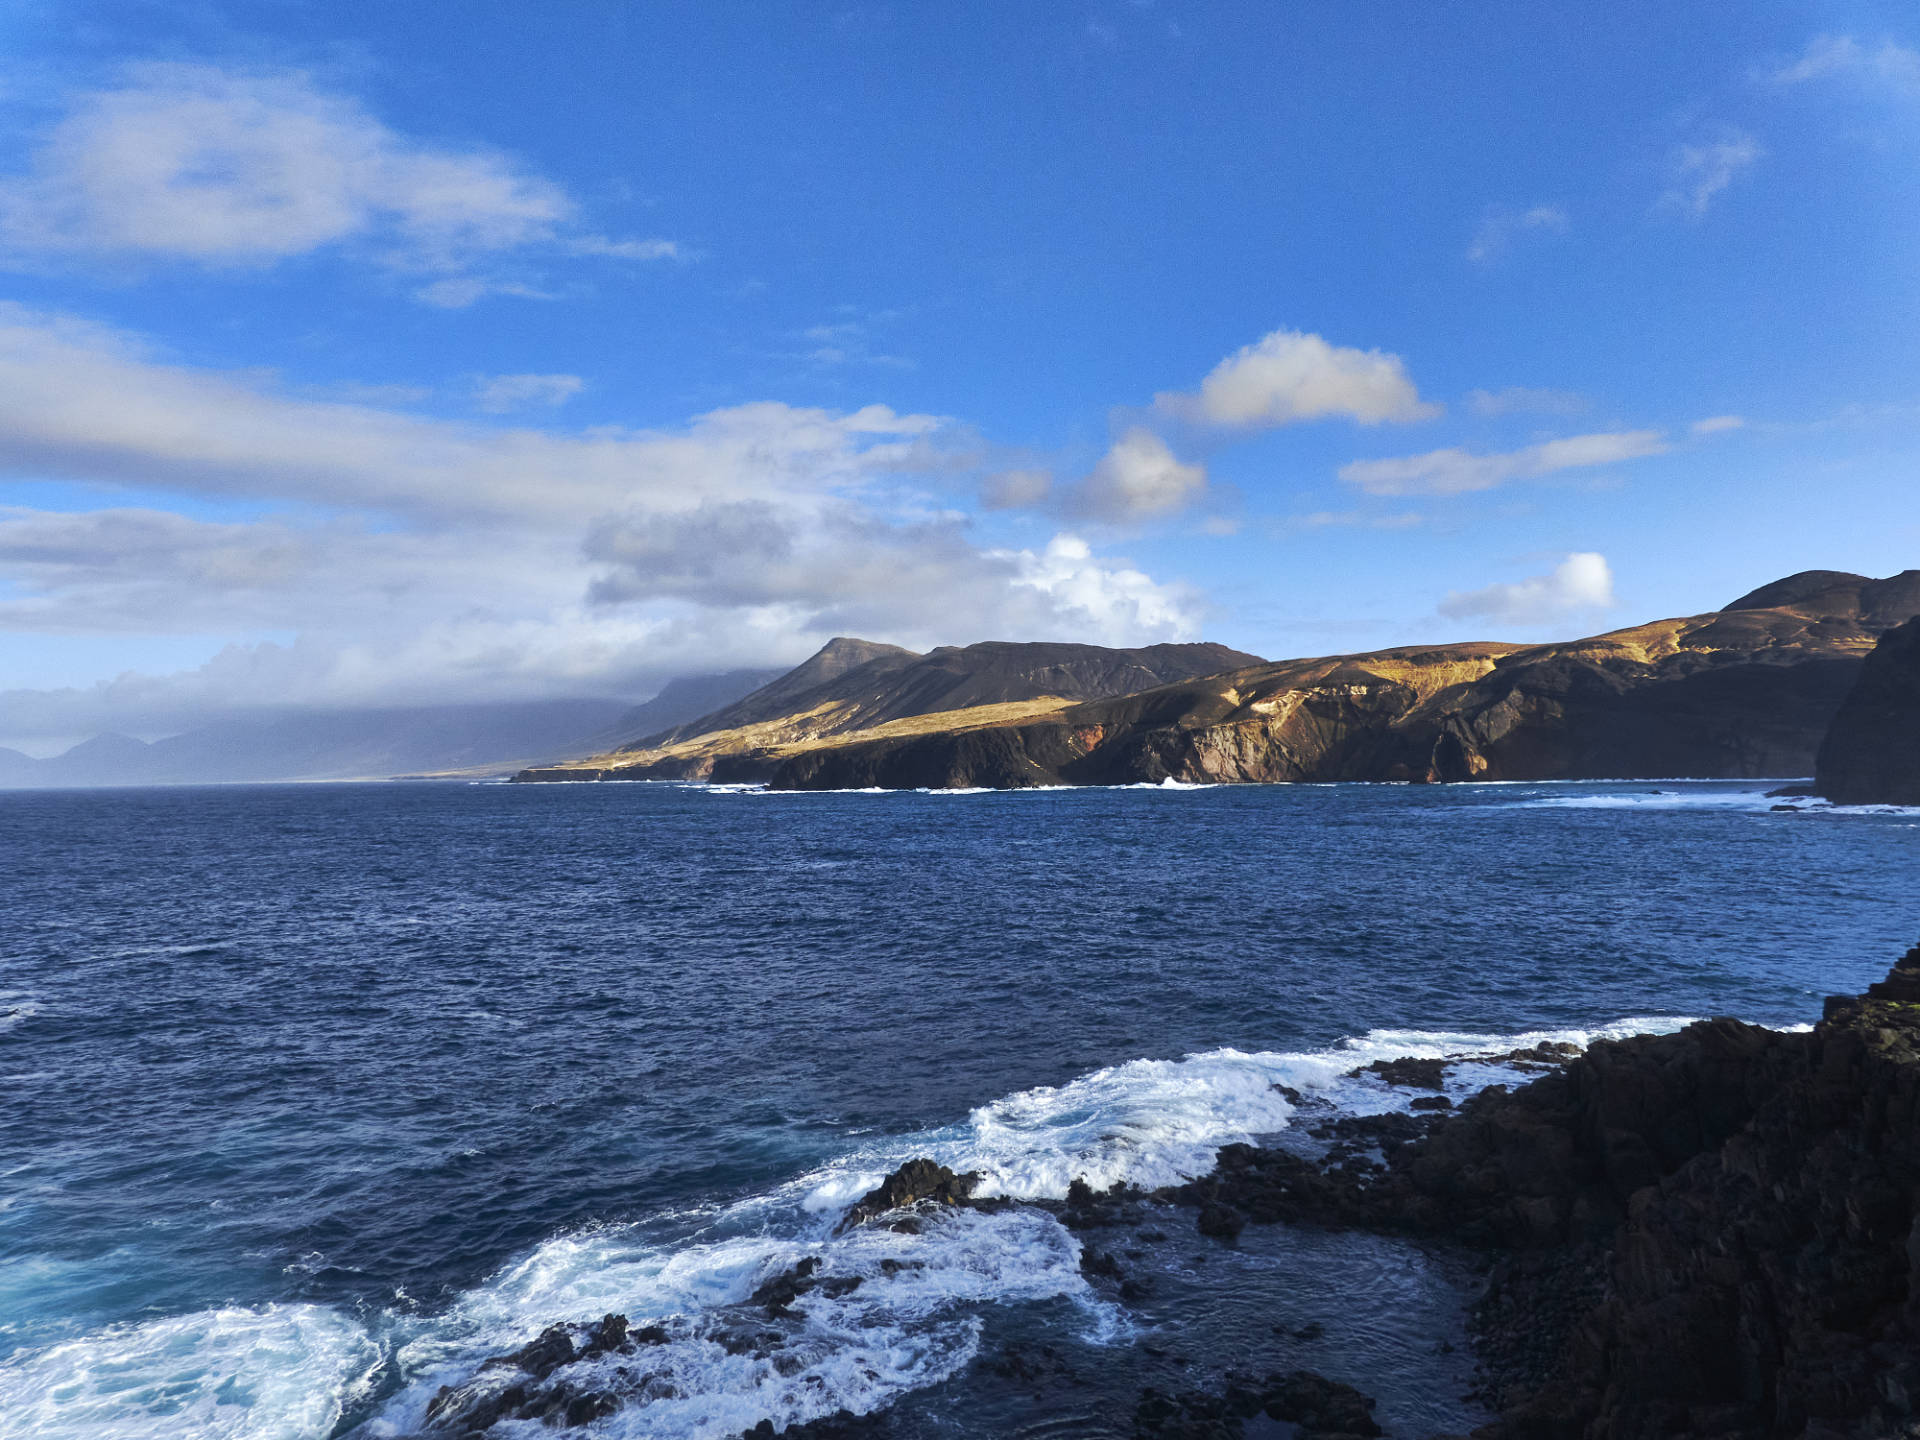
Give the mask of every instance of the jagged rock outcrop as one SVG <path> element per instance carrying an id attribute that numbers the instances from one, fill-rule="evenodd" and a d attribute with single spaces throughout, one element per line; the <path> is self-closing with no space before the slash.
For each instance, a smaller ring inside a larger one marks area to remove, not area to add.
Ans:
<path id="1" fill-rule="evenodd" d="M 1529 646 L 1482 643 L 1410 648 L 1256 666 L 1039 715 L 795 750 L 772 766 L 768 781 L 777 788 L 946 787 L 1160 782 L 1421 781 L 1790 776 L 1810 773 L 1820 741 L 1881 633 L 1920 611 L 1920 570 L 1883 580 L 1810 571 L 1756 590 L 1722 611 L 1648 624 L 1564 644 Z"/>
<path id="2" fill-rule="evenodd" d="M 836 1227 L 836 1234 L 890 1212 L 906 1209 L 923 1203 L 948 1206 L 969 1206 L 980 1178 L 977 1172 L 958 1174 L 932 1160 L 923 1157 L 908 1161 L 886 1177 L 843 1215 Z"/>
<path id="3" fill-rule="evenodd" d="M 1920 807 L 1920 620 L 1911 620 L 1887 632 L 1864 662 L 1859 677 L 1834 718 L 1817 755 L 1814 790 L 1839 805 L 1888 804 Z"/>
<path id="4" fill-rule="evenodd" d="M 1731 1439 L 1867 1440 L 1920 1433 L 1920 946 L 1862 997 L 1835 997 L 1812 1033 L 1778 1033 L 1728 1020 L 1700 1022 L 1674 1035 L 1598 1043 L 1563 1070 L 1511 1092 L 1499 1086 L 1426 1123 L 1425 1135 L 1386 1145 L 1383 1162 L 1328 1162 L 1285 1151 L 1229 1145 L 1213 1174 L 1175 1193 L 1190 1205 L 1231 1207 L 1253 1220 L 1355 1225 L 1460 1241 L 1508 1255 L 1480 1312 L 1482 1358 L 1494 1363 L 1502 1417 L 1478 1433 L 1485 1440 L 1641 1440 L 1678 1435 Z"/>

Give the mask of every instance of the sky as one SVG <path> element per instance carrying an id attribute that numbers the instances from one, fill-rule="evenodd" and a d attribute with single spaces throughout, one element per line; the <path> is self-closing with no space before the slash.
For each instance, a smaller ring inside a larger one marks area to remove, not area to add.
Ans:
<path id="1" fill-rule="evenodd" d="M 0 743 L 41 755 L 103 729 L 155 738 L 212 719 L 272 710 L 648 695 L 673 676 L 796 662 L 835 634 L 927 647 L 992 639 L 1213 640 L 1275 658 L 1458 639 L 1550 640 L 1715 608 L 1765 581 L 1808 567 L 1888 574 L 1920 563 L 1920 13 L 1907 4 L 1789 3 L 1073 0 L 935 6 L 586 0 L 8 0 L 0 32 Z"/>

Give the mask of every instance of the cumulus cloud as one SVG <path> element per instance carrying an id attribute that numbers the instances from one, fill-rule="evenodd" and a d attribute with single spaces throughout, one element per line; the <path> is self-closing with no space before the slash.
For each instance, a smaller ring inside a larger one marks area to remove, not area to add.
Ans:
<path id="1" fill-rule="evenodd" d="M 1488 212 L 1481 221 L 1468 248 L 1467 259 L 1483 265 L 1496 260 L 1510 250 L 1517 238 L 1529 233 L 1565 234 L 1571 224 L 1564 209 L 1555 205 L 1543 204 L 1521 209 L 1498 208 Z"/>
<path id="2" fill-rule="evenodd" d="M 676 673 L 796 660 L 833 634 L 851 631 L 918 647 L 997 636 L 1142 642 L 1191 635 L 1196 598 L 1067 537 L 1031 551 L 991 547 L 925 493 L 945 476 L 970 485 L 961 461 L 977 444 L 947 420 L 871 405 L 843 413 L 760 401 L 707 413 L 672 428 L 559 430 L 438 419 L 379 406 L 288 396 L 259 374 L 225 375 L 168 362 L 126 335 L 69 318 L 0 307 L 0 472 L 175 494 L 178 507 L 119 506 L 78 513 L 0 509 L 0 628 L 34 633 L 220 635 L 241 641 L 208 666 L 182 675 L 134 677 L 55 700 L 15 695 L 0 706 L 0 736 L 31 713 L 55 735 L 83 734 L 117 706 L 149 728 L 189 722 L 212 705 L 421 703 L 570 694 L 640 695 Z M 298 632 L 291 646 L 264 637 Z"/>
<path id="3" fill-rule="evenodd" d="M 1770 78 L 1780 85 L 1796 85 L 1833 78 L 1849 78 L 1886 83 L 1907 94 L 1920 95 L 1920 51 L 1887 40 L 1874 47 L 1864 46 L 1853 36 L 1825 35 L 1814 38 L 1799 59 L 1773 72 Z"/>
<path id="4" fill-rule="evenodd" d="M 1604 555 L 1594 552 L 1572 552 L 1546 574 L 1529 577 L 1518 582 L 1494 584 L 1478 590 L 1450 592 L 1439 604 L 1439 614 L 1452 619 L 1478 619 L 1495 623 L 1528 626 L 1546 623 L 1567 616 L 1609 609 L 1615 604 L 1612 575 Z"/>
<path id="5" fill-rule="evenodd" d="M 503 414 L 522 409 L 540 407 L 551 408 L 561 406 L 584 388 L 582 377 L 568 374 L 508 374 L 477 377 L 474 389 L 475 404 L 478 409 L 491 414 Z"/>
<path id="6" fill-rule="evenodd" d="M 1344 417 L 1366 425 L 1427 419 L 1440 413 L 1440 407 L 1422 402 L 1399 357 L 1379 351 L 1333 346 L 1317 334 L 1277 330 L 1221 361 L 1202 381 L 1198 393 L 1164 392 L 1154 398 L 1157 411 L 1181 420 L 1238 429 L 1265 429 L 1319 418 Z"/>
<path id="7" fill-rule="evenodd" d="M 1736 178 L 1755 164 L 1765 153 L 1752 135 L 1732 130 L 1718 140 L 1696 145 L 1682 145 L 1675 148 L 1669 159 L 1669 185 L 1662 197 L 1662 206 L 1693 218 L 1704 216 L 1716 198 L 1728 188 Z"/>
<path id="8" fill-rule="evenodd" d="M 685 514 L 628 516 L 607 520 L 590 530 L 584 551 L 602 570 L 588 597 L 602 607 L 665 598 L 718 609 L 780 607 L 801 617 L 806 628 L 819 633 L 898 631 L 938 634 L 955 614 L 965 614 L 997 634 L 1029 633 L 1049 623 L 1106 639 L 1145 634 L 1171 639 L 1189 634 L 1193 620 L 1182 591 L 1157 584 L 1138 570 L 1104 564 L 1079 537 L 1059 535 L 1043 550 L 979 549 L 959 519 L 897 522 L 844 505 L 808 513 L 761 502 L 711 503 Z"/>
<path id="9" fill-rule="evenodd" d="M 1579 435 L 1543 443 L 1512 452 L 1478 455 L 1454 447 L 1414 456 L 1350 462 L 1338 471 L 1340 479 L 1376 496 L 1450 495 L 1489 490 L 1514 481 L 1536 479 L 1562 471 L 1600 466 L 1662 453 L 1669 448 L 1661 431 L 1646 430 Z"/>
<path id="10" fill-rule="evenodd" d="M 1073 508 L 1095 518 L 1124 521 L 1171 513 L 1186 507 L 1206 489 L 1207 477 L 1205 466 L 1180 462 L 1160 436 L 1138 425 L 1127 430 L 1110 448 L 1072 497 Z"/>
<path id="11" fill-rule="evenodd" d="M 1575 416 L 1590 408 L 1586 398 L 1576 393 L 1544 388 L 1508 387 L 1497 391 L 1478 389 L 1469 392 L 1466 398 L 1469 409 L 1476 415 L 1487 418 L 1496 418 L 1516 414 L 1542 414 L 1558 416 Z"/>
<path id="12" fill-rule="evenodd" d="M 393 270 L 439 276 L 417 292 L 431 303 L 458 306 L 490 293 L 540 294 L 522 280 L 472 274 L 505 256 L 543 251 L 642 259 L 670 258 L 679 252 L 672 242 L 575 234 L 577 206 L 561 188 L 496 151 L 447 149 L 421 143 L 393 131 L 351 98 L 327 93 L 298 72 L 244 72 L 199 65 L 149 64 L 132 69 L 121 87 L 75 96 L 65 116 L 45 134 L 24 171 L 0 181 L 0 254 L 17 265 L 40 266 L 63 261 L 187 263 L 214 269 L 260 268 L 325 249 L 350 248 Z"/>

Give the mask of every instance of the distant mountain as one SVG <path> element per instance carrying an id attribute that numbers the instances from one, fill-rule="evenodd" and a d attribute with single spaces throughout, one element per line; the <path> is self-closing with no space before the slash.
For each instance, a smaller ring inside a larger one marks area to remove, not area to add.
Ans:
<path id="1" fill-rule="evenodd" d="M 895 646 L 842 637 L 829 641 L 820 651 L 790 671 L 779 672 L 734 702 L 709 711 L 669 721 L 667 727 L 654 732 L 634 731 L 620 749 L 632 751 L 668 745 L 689 736 L 736 729 L 807 711 L 825 700 L 858 697 L 890 675 L 922 658 L 915 652 Z"/>
<path id="2" fill-rule="evenodd" d="M 839 637 L 797 668 L 732 705 L 583 761 L 528 770 L 519 779 L 700 778 L 765 771 L 785 750 L 834 738 L 945 723 L 929 717 L 966 717 L 951 723 L 974 723 L 1050 713 L 1075 702 L 1114 696 L 1260 661 L 1257 657 L 1214 644 L 1171 644 L 1125 649 L 1080 644 L 987 642 L 964 647 L 941 647 L 923 655 L 897 647 Z"/>
<path id="3" fill-rule="evenodd" d="M 491 765 L 506 774 L 530 761 L 585 749 L 584 738 L 599 733 L 632 707 L 623 702 L 592 699 L 505 704 L 278 714 L 220 722 L 148 744 L 121 734 L 98 735 L 58 756 L 21 765 L 0 755 L 0 785 L 41 787 L 176 784 L 372 778 Z"/>
<path id="4" fill-rule="evenodd" d="M 1809 571 L 1764 586 L 1719 612 L 1655 622 L 1565 644 L 1526 646 L 1489 642 L 1398 649 L 1255 666 L 1059 710 L 795 748 L 768 771 L 773 784 L 795 789 L 1196 781 L 1450 780 L 1798 776 L 1811 773 L 1822 737 L 1881 634 L 1920 611 L 1920 570 L 1881 580 L 1841 572 Z"/>
<path id="5" fill-rule="evenodd" d="M 787 673 L 778 669 L 739 669 L 728 672 L 681 678 L 669 682 L 653 699 L 625 710 L 613 723 L 595 734 L 579 738 L 567 747 L 572 753 L 591 754 L 616 748 L 636 737 L 680 726 L 754 693 Z"/>
<path id="6" fill-rule="evenodd" d="M 35 784 L 41 762 L 16 750 L 0 747 L 0 788 Z"/>
<path id="7" fill-rule="evenodd" d="M 506 776 L 526 766 L 607 750 L 638 733 L 679 724 L 743 697 L 784 673 L 777 670 L 739 670 L 674 679 L 640 706 L 617 700 L 589 699 L 265 714 L 212 724 L 149 744 L 121 734 L 99 735 L 45 761 L 0 748 L 0 788 L 213 783 L 435 777 Z"/>

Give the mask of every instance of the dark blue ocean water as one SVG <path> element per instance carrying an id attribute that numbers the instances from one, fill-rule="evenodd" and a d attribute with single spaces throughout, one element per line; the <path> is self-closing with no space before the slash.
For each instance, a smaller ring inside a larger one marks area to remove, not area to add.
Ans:
<path id="1" fill-rule="evenodd" d="M 1215 1145 L 1287 1123 L 1272 1082 L 1313 1085 L 1350 1107 L 1396 1103 L 1340 1076 L 1373 1055 L 1491 1047 L 1520 1032 L 1645 1028 L 1712 1013 L 1783 1025 L 1815 1019 L 1824 993 L 1860 989 L 1920 936 L 1920 817 L 1897 813 L 1773 813 L 1757 785 L 1640 785 L 1144 789 L 981 794 L 774 794 L 676 786 L 358 786 L 0 793 L 0 1436 L 306 1436 L 410 1434 L 432 1389 L 551 1323 L 613 1311 L 678 1319 L 655 1386 L 602 1425 L 607 1434 L 717 1436 L 846 1404 L 888 1411 L 897 1434 L 1014 1433 L 1025 1414 L 984 1378 L 1005 1346 L 1055 1345 L 1071 1397 L 1031 1401 L 1036 1422 L 1117 1434 L 1143 1374 L 1204 1381 L 1226 1337 L 1270 1332 L 1273 1315 L 1332 1327 L 1312 1355 L 1274 1357 L 1245 1340 L 1241 1360 L 1304 1363 L 1369 1384 L 1405 1434 L 1461 1422 L 1464 1360 L 1393 1375 L 1399 1352 L 1455 1326 L 1460 1280 L 1441 1263 L 1373 1242 L 1254 1233 L 1234 1252 L 1177 1233 L 1138 1259 L 1157 1299 L 1127 1304 L 1079 1275 L 1077 1242 L 1040 1210 L 967 1218 L 930 1236 L 829 1240 L 832 1217 L 880 1173 L 917 1152 L 986 1170 L 1003 1194 L 1056 1197 L 1074 1175 L 1155 1182 L 1203 1168 Z M 713 1341 L 758 1278 L 805 1252 L 871 1278 L 882 1258 L 925 1262 L 884 1295 L 877 1280 L 790 1339 L 797 1376 Z"/>

